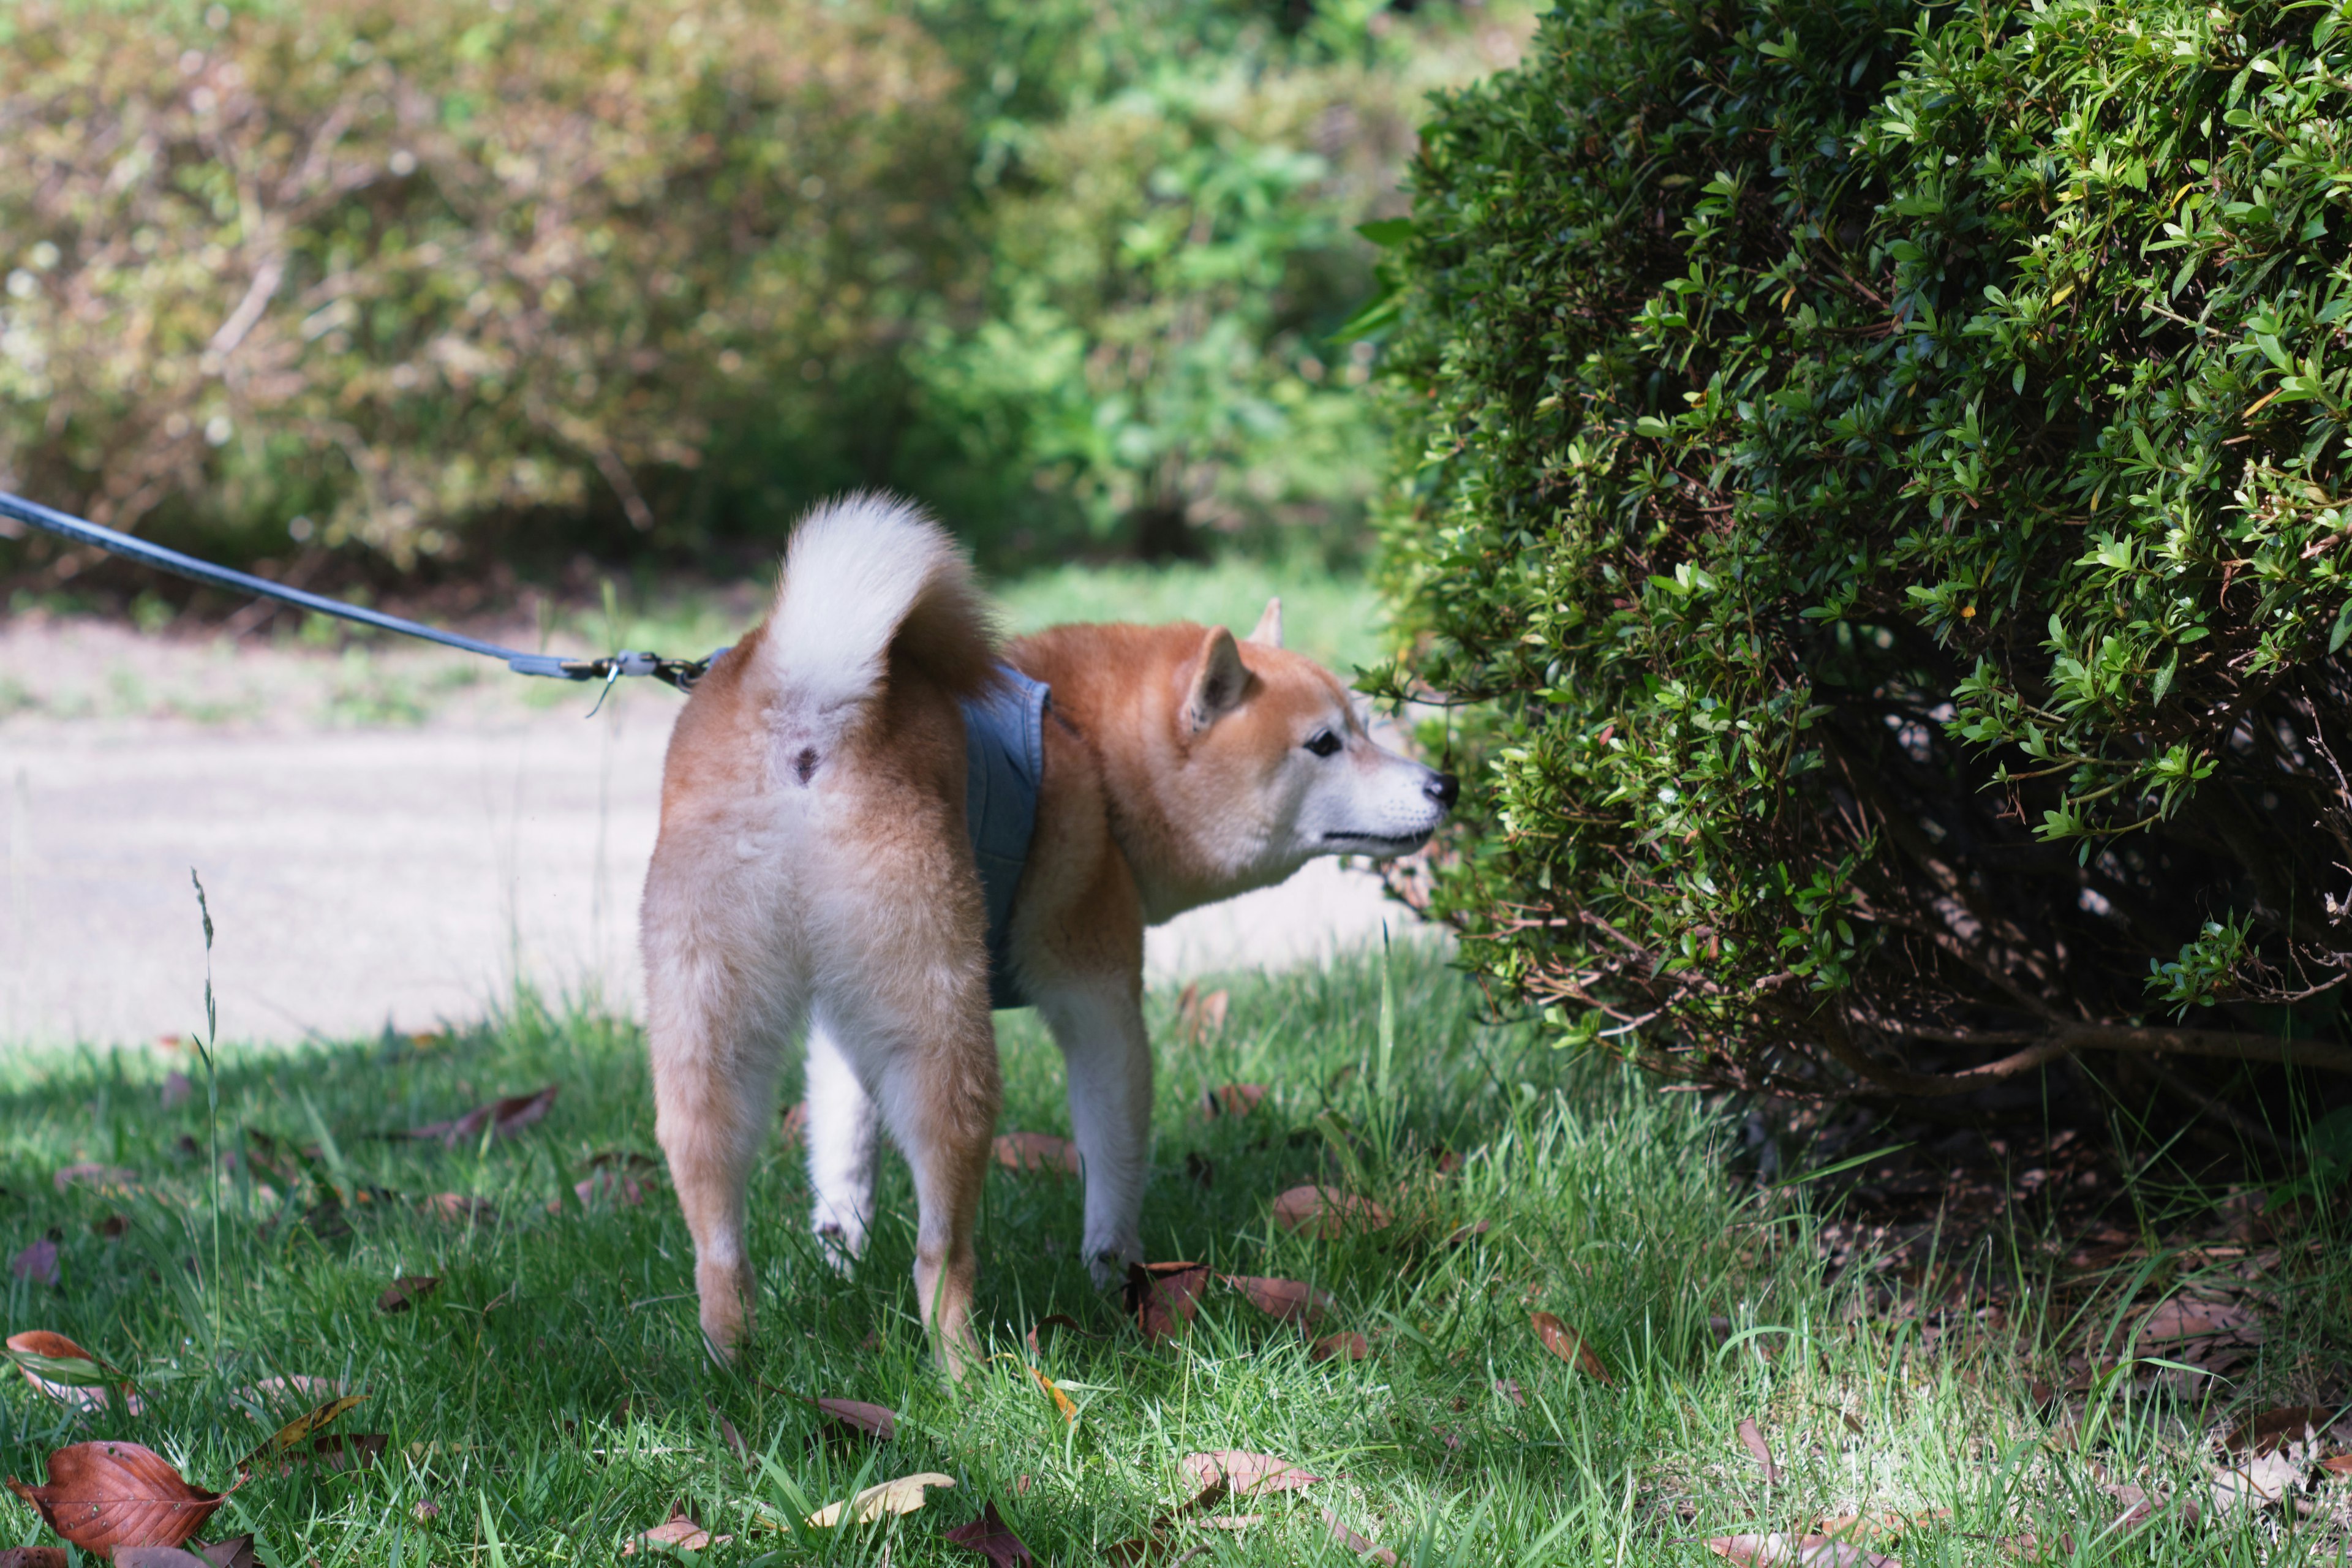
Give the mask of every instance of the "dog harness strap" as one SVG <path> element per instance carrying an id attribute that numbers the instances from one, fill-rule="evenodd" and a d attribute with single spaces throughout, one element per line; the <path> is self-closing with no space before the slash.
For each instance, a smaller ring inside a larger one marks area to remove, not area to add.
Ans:
<path id="1" fill-rule="evenodd" d="M 1011 910 L 1033 836 L 1043 773 L 1043 722 L 1050 689 L 1009 667 L 999 667 L 1000 680 L 981 696 L 961 701 L 967 744 L 967 822 L 987 913 L 987 945 L 992 1008 L 1002 1009 L 1028 1005 L 1009 972 L 1009 926 Z"/>

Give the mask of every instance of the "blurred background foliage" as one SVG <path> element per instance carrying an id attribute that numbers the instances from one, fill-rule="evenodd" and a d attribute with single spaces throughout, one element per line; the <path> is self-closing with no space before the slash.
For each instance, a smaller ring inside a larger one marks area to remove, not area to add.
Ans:
<path id="1" fill-rule="evenodd" d="M 1340 557 L 1355 550 L 1382 446 L 1363 396 L 1371 349 L 1327 341 L 1370 289 L 1372 248 L 1352 230 L 1392 212 L 1425 91 L 1507 62 L 1527 27 L 1487 7 L 1250 0 L 331 0 L 147 5 L 28 0 L 0 19 L 0 484 L 120 529 L 307 580 L 476 578 L 491 563 L 629 560 L 733 571 L 768 554 L 802 503 L 850 485 L 887 484 L 935 504 L 998 572 L 1081 554 L 1198 555 L 1228 538 Z M 0 571 L 58 586 L 99 563 L 36 541 L 0 543 Z"/>

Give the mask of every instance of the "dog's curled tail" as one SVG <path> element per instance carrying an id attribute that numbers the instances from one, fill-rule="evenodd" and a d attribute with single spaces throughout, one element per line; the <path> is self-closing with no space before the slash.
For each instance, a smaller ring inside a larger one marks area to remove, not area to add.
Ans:
<path id="1" fill-rule="evenodd" d="M 782 705 L 821 729 L 832 729 L 877 692 L 894 654 L 957 696 L 971 695 L 994 679 L 994 630 L 964 553 L 947 532 L 908 500 L 866 491 L 822 503 L 803 519 L 791 537 L 761 653 Z"/>

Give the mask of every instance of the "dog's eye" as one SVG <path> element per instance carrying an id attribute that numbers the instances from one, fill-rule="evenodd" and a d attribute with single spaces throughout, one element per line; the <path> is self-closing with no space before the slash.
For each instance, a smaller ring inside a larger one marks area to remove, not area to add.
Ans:
<path id="1" fill-rule="evenodd" d="M 1342 744 L 1340 739 L 1330 730 L 1323 730 L 1318 731 L 1305 742 L 1305 748 L 1318 757 L 1328 757 L 1339 750 Z"/>

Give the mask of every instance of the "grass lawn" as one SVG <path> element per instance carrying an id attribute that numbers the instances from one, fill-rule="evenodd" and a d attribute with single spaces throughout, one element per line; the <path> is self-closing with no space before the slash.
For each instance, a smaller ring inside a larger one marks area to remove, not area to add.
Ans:
<path id="1" fill-rule="evenodd" d="M 37 1480 L 51 1448 L 99 1437 L 141 1441 L 215 1489 L 267 1433 L 253 1389 L 268 1378 L 324 1377 L 368 1396 L 334 1430 L 387 1439 L 374 1464 L 257 1468 L 205 1533 L 254 1532 L 269 1564 L 608 1563 L 680 1502 L 719 1534 L 703 1562 L 982 1563 L 943 1535 L 992 1504 L 1043 1563 L 1174 1562 L 1338 1564 L 1360 1560 L 1327 1520 L 1412 1564 L 1715 1563 L 1704 1537 L 1808 1529 L 1823 1516 L 1890 1510 L 1911 1522 L 1878 1546 L 1910 1564 L 2020 1562 L 2026 1533 L 2050 1563 L 2320 1563 L 2326 1536 L 2275 1510 L 2212 1520 L 2200 1414 L 2117 1376 L 2051 1424 L 2034 1411 L 2006 1334 L 1944 1332 L 1863 1314 L 1860 1295 L 1822 1287 L 1801 1188 L 1765 1194 L 1731 1175 L 1722 1112 L 1480 1021 L 1474 994 L 1433 956 L 1400 948 L 1392 963 L 1394 1042 L 1383 1079 L 1379 963 L 1234 981 L 1223 1026 L 1187 1044 L 1171 994 L 1150 1004 L 1160 1058 L 1155 1176 L 1143 1226 L 1151 1257 L 1312 1283 L 1334 1300 L 1317 1332 L 1361 1332 L 1368 1358 L 1311 1360 L 1307 1335 L 1215 1286 L 1181 1342 L 1149 1343 L 1076 1259 L 1078 1184 L 1051 1173 L 995 1171 L 982 1212 L 980 1313 L 998 1356 L 956 1387 L 932 1371 L 909 1286 L 911 1203 L 902 1167 L 887 1163 L 876 1248 L 855 1281 L 828 1271 L 804 1236 L 805 1178 L 781 1132 L 752 1188 L 761 1328 L 740 1370 L 714 1368 L 699 1348 L 685 1230 L 665 1184 L 578 1196 L 600 1152 L 656 1153 L 641 1039 L 625 1022 L 531 1005 L 463 1035 L 222 1055 L 217 1136 L 241 1157 L 212 1202 L 205 1074 L 191 1056 L 149 1052 L 17 1059 L 0 1071 L 0 1243 L 57 1238 L 56 1283 L 8 1277 L 6 1326 L 62 1332 L 136 1378 L 144 1409 L 75 1413 L 16 1378 L 0 1394 L 0 1473 Z M 1007 1129 L 1066 1132 L 1058 1061 L 1032 1017 L 1003 1014 Z M 1223 1448 L 1277 1455 L 1321 1480 L 1169 1517 L 1198 1492 L 1183 1456 Z M 1286 1233 L 1269 1218 L 1276 1194 L 1315 1180 L 1377 1199 L 1391 1224 L 1328 1239 Z M 554 1083 L 552 1110 L 511 1137 L 443 1144 L 384 1137 Z M 917 1513 L 823 1531 L 795 1521 L 873 1483 L 927 1470 L 954 1479 Z M 863 1400 L 898 1413 L 888 1443 L 834 1428 L 800 1396 Z M 1548 1310 L 1584 1337 L 1605 1377 L 1550 1352 L 1529 1323 Z M 2172 1498 L 2146 1526 L 2116 1528 L 2124 1484 Z M 1267 1086 L 1254 1110 L 1208 1118 L 1203 1097 L 1227 1083 Z M 398 1275 L 437 1276 L 440 1287 L 395 1316 L 377 1300 Z M 1 1497 L 0 1545 L 47 1540 L 28 1507 Z M 1782 1471 L 1772 1486 L 1734 1434 L 1750 1418 Z M 194 1092 L 166 1110 L 163 1077 L 176 1062 Z M 58 1186 L 77 1163 L 117 1168 Z M 1052 1313 L 1080 1331 L 1025 1332 Z"/>

